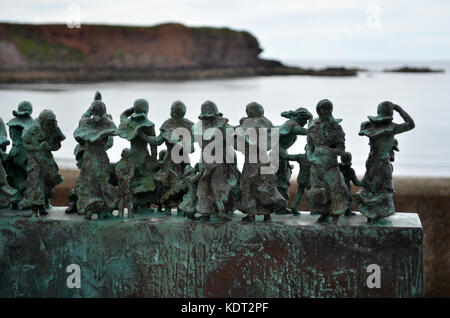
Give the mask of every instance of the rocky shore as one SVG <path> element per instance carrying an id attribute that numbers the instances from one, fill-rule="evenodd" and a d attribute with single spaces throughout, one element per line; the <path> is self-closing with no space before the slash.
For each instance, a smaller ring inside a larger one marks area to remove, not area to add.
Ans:
<path id="1" fill-rule="evenodd" d="M 262 50 L 257 39 L 246 31 L 237 31 L 225 28 L 192 27 L 171 23 L 148 27 L 93 25 L 83 25 L 78 29 L 71 29 L 64 25 L 39 25 L 0 23 L 0 83 L 73 82 L 85 82 L 131 80 L 169 80 L 281 75 L 340 76 L 357 76 L 357 70 L 340 67 L 331 67 L 320 69 L 293 67 L 287 66 L 276 60 L 263 59 L 259 56 Z"/>

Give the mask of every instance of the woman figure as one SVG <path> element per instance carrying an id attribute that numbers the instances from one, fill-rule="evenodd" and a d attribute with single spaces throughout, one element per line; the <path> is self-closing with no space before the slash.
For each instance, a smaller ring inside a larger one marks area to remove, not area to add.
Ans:
<path id="1" fill-rule="evenodd" d="M 270 121 L 264 115 L 264 110 L 262 106 L 256 102 L 252 102 L 246 106 L 247 117 L 241 118 L 239 127 L 248 133 L 250 129 L 254 132 L 253 137 L 251 131 L 248 138 L 246 135 L 245 159 L 244 166 L 242 171 L 240 188 L 242 197 L 241 206 L 241 211 L 246 214 L 242 221 L 246 223 L 255 221 L 255 215 L 264 215 L 264 221 L 269 221 L 271 218 L 271 214 L 287 205 L 287 200 L 277 191 L 277 178 L 275 173 L 265 173 L 262 169 L 263 167 L 270 168 L 270 163 L 268 153 L 271 147 L 269 146 L 264 149 L 260 149 L 260 135 L 261 129 L 265 129 L 269 137 L 270 128 L 275 128 Z M 252 148 L 251 143 L 256 147 L 252 147 L 257 150 L 257 153 L 252 155 Z M 253 162 L 252 157 L 257 159 Z"/>
<path id="2" fill-rule="evenodd" d="M 368 222 L 373 222 L 382 217 L 386 217 L 395 213 L 395 209 L 393 199 L 394 188 L 392 180 L 393 165 L 390 163 L 394 161 L 394 151 L 398 151 L 398 144 L 393 136 L 410 130 L 415 127 L 413 119 L 399 106 L 389 101 L 385 101 L 378 105 L 377 116 L 368 116 L 369 120 L 361 124 L 361 128 L 359 135 L 369 137 L 370 153 L 366 163 L 366 172 L 361 182 L 364 187 L 354 195 L 360 204 L 360 211 L 368 218 Z M 394 110 L 398 112 L 405 121 L 403 124 L 392 123 Z"/>
<path id="3" fill-rule="evenodd" d="M 172 188 L 182 181 L 182 177 L 186 166 L 190 165 L 188 155 L 192 149 L 193 138 L 191 133 L 193 124 L 194 123 L 184 117 L 186 112 L 186 106 L 180 101 L 175 101 L 171 107 L 170 119 L 166 120 L 160 128 L 161 134 L 150 143 L 158 146 L 165 142 L 167 150 L 162 162 L 161 168 L 155 175 L 155 180 L 158 182 L 162 189 L 162 194 L 165 199 L 162 203 L 166 208 L 166 213 L 170 214 L 172 205 L 177 207 L 182 200 L 185 192 L 183 191 L 172 194 L 169 192 Z M 187 147 L 183 148 L 181 161 L 172 159 L 172 151 L 175 145 L 182 143 L 183 139 L 173 139 L 172 133 L 176 130 L 180 130 L 183 129 L 189 137 L 186 144 Z M 181 215 L 180 211 L 177 212 Z"/>
<path id="4" fill-rule="evenodd" d="M 3 165 L 7 158 L 6 149 L 7 145 L 10 143 L 8 139 L 5 125 L 2 119 L 0 117 L 0 208 L 8 207 L 12 203 L 14 203 L 18 201 L 17 191 L 8 184 L 6 172 L 5 171 Z"/>
<path id="5" fill-rule="evenodd" d="M 131 185 L 131 189 L 133 194 L 133 207 L 136 213 L 139 208 L 145 208 L 153 201 L 154 192 L 156 189 L 156 184 L 154 178 L 155 171 L 157 170 L 157 145 L 150 145 L 151 155 L 148 150 L 148 145 L 151 141 L 151 137 L 155 137 L 155 129 L 154 124 L 147 117 L 149 105 L 147 100 L 143 99 L 137 99 L 132 107 L 124 111 L 121 115 L 121 122 L 118 129 L 119 136 L 130 141 L 131 146 L 130 149 L 131 153 L 130 158 L 134 165 L 135 171 Z"/>
<path id="6" fill-rule="evenodd" d="M 308 136 L 313 146 L 307 153 L 309 161 L 311 162 L 310 177 L 311 188 L 308 192 L 308 200 L 310 208 L 312 214 L 316 213 L 321 214 L 317 222 L 324 222 L 329 221 L 329 217 L 333 216 L 336 223 L 339 216 L 349 209 L 349 199 L 351 195 L 346 185 L 343 177 L 339 169 L 337 157 L 344 154 L 345 150 L 345 135 L 342 128 L 339 124 L 342 120 L 340 119 L 335 119 L 332 115 L 333 106 L 330 100 L 324 99 L 318 103 L 316 109 L 319 117 L 314 120 L 308 129 Z"/>
<path id="7" fill-rule="evenodd" d="M 24 147 L 22 138 L 22 134 L 24 130 L 32 126 L 33 120 L 31 116 L 32 112 L 32 106 L 30 102 L 26 101 L 21 101 L 18 106 L 18 109 L 13 111 L 14 118 L 10 120 L 7 124 L 9 127 L 9 132 L 12 142 L 12 146 L 4 166 L 8 176 L 7 179 L 9 184 L 17 190 L 19 200 L 23 199 L 23 192 L 25 191 L 27 174 L 27 168 L 29 153 Z M 13 203 L 12 208 L 17 210 L 17 204 Z"/>
<path id="8" fill-rule="evenodd" d="M 278 180 L 277 189 L 288 202 L 289 200 L 289 193 L 290 181 L 293 167 L 290 165 L 289 161 L 299 161 L 299 155 L 288 155 L 288 149 L 296 142 L 298 134 L 299 135 L 307 136 L 307 129 L 303 128 L 312 118 L 312 114 L 305 108 L 299 108 L 294 111 L 286 111 L 280 114 L 284 117 L 289 119 L 279 128 L 280 139 L 279 144 L 280 157 L 279 164 L 279 168 L 276 174 Z M 291 212 L 295 215 L 299 215 L 297 209 L 298 203 L 292 206 L 290 211 L 285 207 L 275 213 L 279 214 L 286 214 Z M 306 165 L 299 164 L 301 169 L 298 174 L 305 172 Z M 309 166 L 308 168 L 308 176 L 309 174 Z"/>
<path id="9" fill-rule="evenodd" d="M 50 206 L 50 200 L 54 193 L 53 188 L 62 182 L 63 178 L 58 172 L 58 167 L 51 152 L 60 149 L 62 141 L 66 138 L 57 125 L 56 117 L 51 110 L 43 110 L 40 114 L 37 120 L 34 121 L 32 126 L 24 130 L 22 136 L 24 149 L 29 152 L 27 171 L 26 187 L 24 193 L 20 206 L 23 209 L 32 208 L 34 216 L 45 215 L 49 213 L 45 209 Z"/>
<path id="10" fill-rule="evenodd" d="M 95 100 L 91 105 L 89 117 L 83 116 L 79 123 L 78 127 L 74 133 L 74 137 L 78 143 L 84 147 L 84 151 L 80 174 L 75 187 L 75 193 L 78 199 L 76 203 L 77 207 L 78 213 L 84 214 L 86 219 L 90 219 L 93 213 L 97 213 L 98 218 L 110 217 L 112 212 L 117 207 L 117 194 L 115 188 L 109 182 L 111 171 L 110 161 L 106 152 L 106 145 L 110 137 L 116 135 L 116 126 L 112 120 L 107 116 L 105 104 L 100 100 Z"/>
<path id="11" fill-rule="evenodd" d="M 202 150 L 199 169 L 202 173 L 198 180 L 196 211 L 202 215 L 201 220 L 209 220 L 211 215 L 217 216 L 220 220 L 227 221 L 231 220 L 230 216 L 237 208 L 238 199 L 236 193 L 239 186 L 239 174 L 235 162 L 231 163 L 226 161 L 227 153 L 235 153 L 231 145 L 227 146 L 226 141 L 226 128 L 231 128 L 227 120 L 218 110 L 216 104 L 211 101 L 205 101 L 201 107 L 200 121 L 193 126 L 193 130 L 195 139 L 201 146 Z M 215 161 L 216 149 L 210 145 L 217 145 L 222 144 L 223 155 Z"/>

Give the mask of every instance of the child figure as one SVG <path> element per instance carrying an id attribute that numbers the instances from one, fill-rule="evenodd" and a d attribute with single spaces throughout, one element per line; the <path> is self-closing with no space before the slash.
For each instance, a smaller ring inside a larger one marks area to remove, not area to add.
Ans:
<path id="1" fill-rule="evenodd" d="M 343 176 L 348 189 L 351 193 L 351 188 L 350 181 L 352 181 L 355 186 L 362 186 L 361 182 L 357 179 L 354 169 L 351 167 L 352 163 L 352 157 L 351 153 L 347 152 L 345 152 L 341 157 L 341 161 L 339 164 L 339 169 Z M 350 205 L 350 206 L 343 215 L 348 216 L 354 215 L 354 214 L 351 210 L 353 206 L 353 200 L 351 196 L 349 199 Z"/>
<path id="2" fill-rule="evenodd" d="M 128 218 L 133 218 L 133 205 L 132 200 L 131 181 L 134 176 L 134 163 L 130 159 L 131 153 L 130 149 L 126 148 L 122 152 L 121 157 L 122 159 L 116 164 L 115 169 L 115 173 L 118 183 L 119 200 L 118 207 L 119 211 L 119 215 L 122 219 L 126 207 L 128 211 Z"/>

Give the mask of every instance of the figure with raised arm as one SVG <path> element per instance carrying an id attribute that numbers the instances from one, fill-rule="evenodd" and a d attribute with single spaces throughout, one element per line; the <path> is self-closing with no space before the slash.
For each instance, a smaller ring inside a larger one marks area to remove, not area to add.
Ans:
<path id="1" fill-rule="evenodd" d="M 156 183 L 154 177 L 157 167 L 157 145 L 150 144 L 151 155 L 147 147 L 151 141 L 151 137 L 155 137 L 155 125 L 147 118 L 149 106 L 148 101 L 144 99 L 136 99 L 132 107 L 124 111 L 121 115 L 121 122 L 118 128 L 118 132 L 119 136 L 130 141 L 130 149 L 131 153 L 130 160 L 134 163 L 135 171 L 131 186 L 133 197 L 133 203 L 134 213 L 138 212 L 140 208 L 146 208 L 153 202 L 156 191 Z"/>
<path id="2" fill-rule="evenodd" d="M 303 128 L 308 122 L 312 120 L 312 114 L 305 108 L 300 107 L 294 111 L 286 111 L 281 113 L 281 116 L 289 119 L 279 128 L 280 139 L 279 144 L 280 159 L 278 170 L 276 174 L 278 179 L 277 188 L 279 192 L 288 202 L 290 198 L 289 193 L 290 181 L 293 167 L 288 161 L 300 161 L 300 155 L 292 155 L 288 154 L 288 150 L 297 140 L 297 136 L 301 135 L 306 136 L 307 134 L 307 128 Z M 297 205 L 291 205 L 291 211 L 284 207 L 275 213 L 279 214 L 284 214 L 293 213 L 295 216 L 299 214 L 297 210 L 298 202 Z M 303 163 L 303 169 L 299 173 L 305 173 L 306 165 Z M 309 174 L 309 166 L 308 168 L 308 176 Z"/>
<path id="3" fill-rule="evenodd" d="M 393 136 L 411 130 L 415 127 L 415 123 L 409 114 L 404 111 L 400 106 L 388 101 L 384 101 L 378 105 L 377 112 L 377 116 L 368 116 L 369 121 L 362 122 L 359 135 L 369 137 L 370 152 L 366 164 L 366 171 L 361 183 L 363 187 L 354 195 L 360 204 L 360 212 L 367 217 L 369 223 L 375 223 L 379 218 L 387 217 L 395 213 L 394 200 L 393 202 L 394 186 L 392 180 L 393 167 L 391 162 L 395 160 L 394 151 L 398 151 L 398 144 Z M 393 123 L 393 114 L 394 110 L 398 112 L 405 122 L 401 124 Z"/>

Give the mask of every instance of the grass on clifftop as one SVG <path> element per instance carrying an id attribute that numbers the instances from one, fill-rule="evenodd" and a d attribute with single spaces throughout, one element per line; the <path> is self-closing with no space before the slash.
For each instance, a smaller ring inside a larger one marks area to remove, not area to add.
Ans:
<path id="1" fill-rule="evenodd" d="M 21 53 L 27 58 L 34 61 L 52 62 L 56 61 L 63 62 L 83 62 L 88 58 L 83 53 L 76 49 L 67 47 L 63 45 L 56 43 L 49 43 L 45 41 L 40 41 L 24 37 L 19 34 L 12 34 L 10 38 L 16 46 L 20 53 Z"/>

